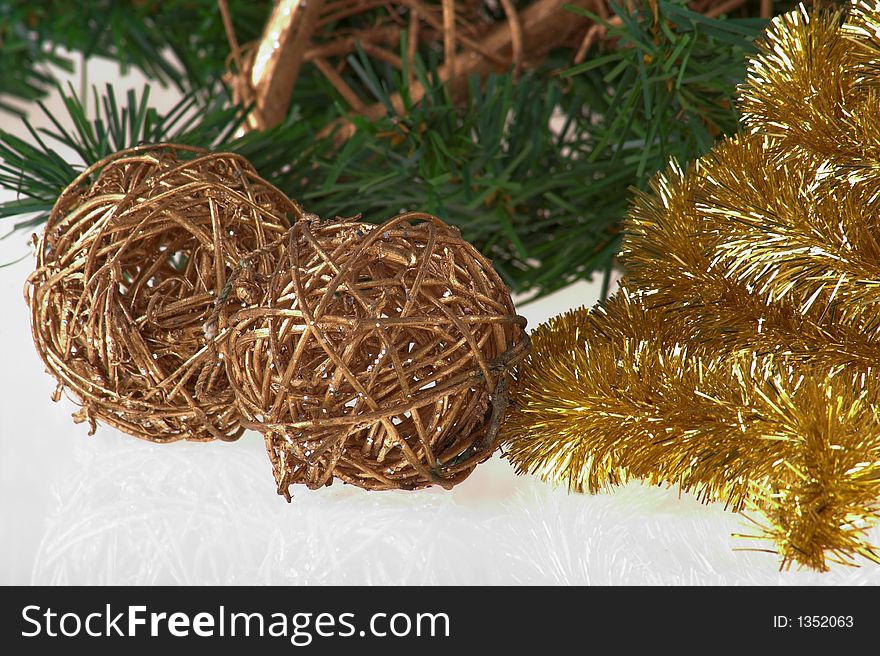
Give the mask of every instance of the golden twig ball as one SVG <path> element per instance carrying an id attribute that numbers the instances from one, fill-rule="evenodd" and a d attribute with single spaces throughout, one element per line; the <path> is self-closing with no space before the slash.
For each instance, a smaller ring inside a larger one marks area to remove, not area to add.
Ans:
<path id="1" fill-rule="evenodd" d="M 74 420 L 89 422 L 93 433 L 98 420 L 145 440 L 168 442 L 184 439 L 200 441 L 236 439 L 243 431 L 216 343 L 222 336 L 227 313 L 256 298 L 257 282 L 275 269 L 290 213 L 299 218 L 299 208 L 256 174 L 251 165 L 239 156 L 165 144 L 125 150 L 91 166 L 60 195 L 36 248 L 37 266 L 26 287 L 35 344 L 50 373 L 60 381 L 55 400 L 67 386 L 82 405 Z"/>
<path id="2" fill-rule="evenodd" d="M 289 235 L 286 258 L 272 278 L 263 302 L 232 317 L 225 346 L 228 375 L 247 425 L 263 431 L 280 493 L 290 500 L 289 485 L 298 483 L 316 489 L 338 479 L 368 489 L 413 489 L 434 485 L 450 487 L 467 477 L 477 464 L 492 455 L 507 399 L 506 390 L 511 369 L 529 350 L 524 318 L 517 316 L 508 290 L 488 261 L 454 229 L 428 214 L 408 212 L 377 226 L 350 220 L 320 222 L 314 215 L 296 223 Z"/>

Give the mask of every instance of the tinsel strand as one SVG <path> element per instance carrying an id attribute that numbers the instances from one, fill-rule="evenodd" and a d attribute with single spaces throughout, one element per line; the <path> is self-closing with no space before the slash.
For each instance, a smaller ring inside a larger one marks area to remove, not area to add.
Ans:
<path id="1" fill-rule="evenodd" d="M 673 162 L 647 192 L 637 192 L 628 218 L 621 256 L 629 274 L 619 293 L 595 309 L 573 311 L 539 327 L 533 335 L 533 353 L 519 372 L 504 433 L 508 457 L 520 472 L 530 472 L 578 491 L 592 492 L 633 479 L 674 486 L 755 516 L 762 537 L 774 541 L 785 568 L 793 562 L 822 571 L 832 562 L 851 563 L 859 556 L 880 562 L 865 533 L 880 513 L 880 391 L 874 381 L 880 358 L 880 244 L 875 236 L 880 212 L 880 97 L 878 93 L 880 2 L 855 2 L 848 12 L 799 9 L 774 20 L 761 40 L 739 95 L 745 133 L 721 142 L 709 154 L 684 168 Z"/>

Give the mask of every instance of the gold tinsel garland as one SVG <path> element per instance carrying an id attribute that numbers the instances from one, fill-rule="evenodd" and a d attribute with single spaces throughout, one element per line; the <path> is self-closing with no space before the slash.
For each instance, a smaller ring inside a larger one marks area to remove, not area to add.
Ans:
<path id="1" fill-rule="evenodd" d="M 823 571 L 829 562 L 851 562 L 857 554 L 880 562 L 864 533 L 880 517 L 880 389 L 875 381 L 880 357 L 880 241 L 880 96 L 878 92 L 880 3 L 855 3 L 848 14 L 801 9 L 773 20 L 750 65 L 740 101 L 746 133 L 720 143 L 711 153 L 683 170 L 674 163 L 656 179 L 649 193 L 638 193 L 626 227 L 622 256 L 629 272 L 618 293 L 594 311 L 581 310 L 553 319 L 533 333 L 533 353 L 520 372 L 504 432 L 508 457 L 520 472 L 531 472 L 578 490 L 594 491 L 632 479 L 680 486 L 707 500 L 723 501 L 731 510 L 763 514 L 761 535 L 775 542 L 784 567 L 794 562 Z"/>
<path id="2" fill-rule="evenodd" d="M 855 552 L 877 559 L 872 547 L 861 542 L 863 532 L 880 508 L 880 424 L 877 417 L 878 390 L 871 383 L 871 370 L 843 367 L 832 370 L 781 355 L 750 353 L 716 354 L 712 345 L 682 339 L 684 325 L 662 310 L 650 309 L 643 298 L 624 287 L 600 309 L 572 311 L 541 326 L 532 334 L 533 352 L 512 394 L 515 408 L 504 425 L 507 456 L 520 470 L 568 485 L 571 490 L 593 492 L 634 479 L 677 485 L 708 501 L 723 501 L 732 511 L 757 510 L 765 515 L 763 533 L 776 542 L 784 562 L 796 561 L 823 570 L 827 561 L 843 562 Z"/>

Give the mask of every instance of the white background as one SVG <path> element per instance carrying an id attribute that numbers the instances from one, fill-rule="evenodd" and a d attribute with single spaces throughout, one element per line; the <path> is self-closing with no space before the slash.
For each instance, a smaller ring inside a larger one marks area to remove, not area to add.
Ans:
<path id="1" fill-rule="evenodd" d="M 594 496 L 572 495 L 528 477 L 517 477 L 507 462 L 496 456 L 452 491 L 368 492 L 338 483 L 319 492 L 296 488 L 290 506 L 278 495 L 260 436 L 249 432 L 237 443 L 152 445 L 103 426 L 89 439 L 85 425 L 74 425 L 69 417 L 76 407 L 67 399 L 52 404 L 49 397 L 55 386 L 35 352 L 21 288 L 34 263 L 30 256 L 0 271 L 0 575 L 0 583 L 168 584 L 457 584 L 801 584 L 880 583 L 880 566 L 836 567 L 827 575 L 802 571 L 780 572 L 775 554 L 734 550 L 767 546 L 732 535 L 752 530 L 744 519 L 676 491 L 631 484 L 612 493 Z M 519 308 L 532 327 L 555 314 L 597 300 L 599 284 L 576 284 L 546 299 Z M 92 61 L 87 79 L 101 88 L 108 80 L 117 85 L 118 97 L 142 84 L 137 75 L 120 78 L 115 65 Z M 24 234 L 0 241 L 0 264 L 29 253 Z M 169 108 L 176 98 L 174 91 L 153 89 L 157 106 Z M 20 121 L 0 113 L 0 127 L 25 137 Z M 63 122 L 66 115 L 55 94 L 47 104 Z M 30 116 L 36 125 L 49 124 L 36 110 Z M 0 201 L 14 197 L 9 191 L 0 191 Z M 880 543 L 880 530 L 872 531 L 873 543 Z"/>

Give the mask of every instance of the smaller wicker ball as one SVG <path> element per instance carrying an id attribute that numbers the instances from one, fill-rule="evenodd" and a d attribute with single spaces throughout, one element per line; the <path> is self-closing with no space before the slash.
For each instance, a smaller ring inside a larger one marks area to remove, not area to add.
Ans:
<path id="1" fill-rule="evenodd" d="M 163 443 L 184 439 L 200 441 L 236 439 L 243 431 L 217 346 L 228 314 L 258 296 L 259 283 L 275 270 L 289 223 L 287 214 L 300 218 L 300 209 L 279 191 L 258 177 L 251 165 L 239 156 L 161 143 L 122 151 L 91 166 L 61 194 L 37 243 L 37 266 L 26 287 L 36 349 L 59 384 L 55 400 L 67 386 L 82 405 L 74 420 L 89 422 L 93 433 L 99 420 L 142 439 Z"/>
<path id="2" fill-rule="evenodd" d="M 295 483 L 317 488 L 339 479 L 366 489 L 415 489 L 435 484 L 449 488 L 462 480 L 496 449 L 496 437 L 507 399 L 506 390 L 511 370 L 529 351 L 524 318 L 517 316 L 508 290 L 488 261 L 454 229 L 428 214 L 408 212 L 377 226 L 350 220 L 320 222 L 312 215 L 296 223 L 290 232 L 286 259 L 271 280 L 262 303 L 231 316 L 225 349 L 227 373 L 247 425 L 263 432 L 280 493 L 290 500 L 289 487 Z"/>

